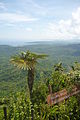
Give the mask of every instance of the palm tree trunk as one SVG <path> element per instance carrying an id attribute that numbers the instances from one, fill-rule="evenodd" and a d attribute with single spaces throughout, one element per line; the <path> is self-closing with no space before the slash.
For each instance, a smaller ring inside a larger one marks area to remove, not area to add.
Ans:
<path id="1" fill-rule="evenodd" d="M 33 86 L 34 80 L 34 68 L 32 68 L 28 70 L 28 84 L 30 96 L 31 104 L 32 102 L 31 111 L 31 120 L 35 119 L 34 118 L 33 111 L 33 106 L 32 93 Z"/>

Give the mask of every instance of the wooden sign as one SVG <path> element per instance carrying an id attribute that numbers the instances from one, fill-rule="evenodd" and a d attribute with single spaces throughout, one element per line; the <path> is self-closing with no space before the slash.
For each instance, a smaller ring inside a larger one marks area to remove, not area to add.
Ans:
<path id="1" fill-rule="evenodd" d="M 66 89 L 64 89 L 60 91 L 53 94 L 49 94 L 47 97 L 47 102 L 49 105 L 53 105 L 63 101 L 74 95 L 78 94 L 80 91 L 80 86 L 74 86 L 74 87 L 70 93 L 68 93 Z"/>

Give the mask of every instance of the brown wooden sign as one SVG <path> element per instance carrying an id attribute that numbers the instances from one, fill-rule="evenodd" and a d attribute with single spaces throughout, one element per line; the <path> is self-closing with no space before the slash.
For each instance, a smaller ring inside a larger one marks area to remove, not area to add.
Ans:
<path id="1" fill-rule="evenodd" d="M 64 89 L 60 91 L 53 94 L 49 94 L 47 97 L 47 102 L 49 105 L 53 105 L 65 100 L 72 96 L 77 94 L 80 93 L 80 86 L 74 86 L 74 87 L 70 93 L 68 93 L 66 89 Z"/>

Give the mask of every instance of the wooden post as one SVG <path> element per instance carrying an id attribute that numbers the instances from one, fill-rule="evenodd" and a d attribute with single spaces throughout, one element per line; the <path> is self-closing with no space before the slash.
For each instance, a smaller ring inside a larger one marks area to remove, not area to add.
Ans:
<path id="1" fill-rule="evenodd" d="M 49 93 L 52 94 L 52 88 L 50 84 L 48 85 Z"/>
<path id="2" fill-rule="evenodd" d="M 3 107 L 4 115 L 4 119 L 7 120 L 7 108 L 5 107 Z"/>

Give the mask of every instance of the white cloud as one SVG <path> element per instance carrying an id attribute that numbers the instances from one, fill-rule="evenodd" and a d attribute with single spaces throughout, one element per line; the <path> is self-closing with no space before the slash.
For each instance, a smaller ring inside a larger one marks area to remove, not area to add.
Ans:
<path id="1" fill-rule="evenodd" d="M 80 6 L 74 13 L 73 11 L 71 18 L 66 20 L 61 20 L 56 23 L 50 23 L 48 24 L 48 28 L 46 29 L 48 29 L 47 33 L 47 37 L 49 38 L 56 39 L 76 39 L 74 38 L 80 39 Z"/>
<path id="2" fill-rule="evenodd" d="M 80 24 L 80 6 L 76 11 L 72 13 L 72 14 L 73 21 L 74 19 L 76 24 Z"/>
<path id="3" fill-rule="evenodd" d="M 42 16 L 47 15 L 48 8 L 46 8 L 43 4 L 39 4 L 38 1 L 32 0 L 21 0 L 24 8 L 25 8 L 26 12 L 29 12 L 33 14 L 34 15 L 39 15 L 39 17 Z"/>
<path id="4" fill-rule="evenodd" d="M 4 3 L 2 2 L 0 2 L 0 9 L 5 10 L 7 9 Z"/>
<path id="5" fill-rule="evenodd" d="M 0 13 L 0 21 L 12 23 L 19 22 L 28 22 L 37 21 L 39 19 L 35 18 L 27 17 L 28 16 L 20 14 L 14 13 Z"/>
<path id="6" fill-rule="evenodd" d="M 7 23 L 3 25 L 6 25 L 4 26 L 11 27 L 15 27 L 16 25 L 12 23 Z"/>
<path id="7" fill-rule="evenodd" d="M 26 31 L 31 32 L 32 32 L 32 28 L 26 28 Z"/>

